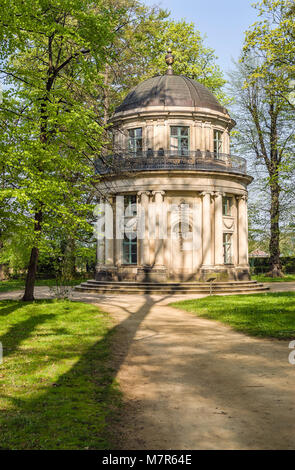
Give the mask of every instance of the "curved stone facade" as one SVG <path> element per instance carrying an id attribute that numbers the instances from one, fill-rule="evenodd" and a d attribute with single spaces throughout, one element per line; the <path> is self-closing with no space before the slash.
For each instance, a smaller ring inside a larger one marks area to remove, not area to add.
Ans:
<path id="1" fill-rule="evenodd" d="M 246 173 L 245 166 L 235 166 L 235 160 L 230 155 L 230 131 L 234 123 L 225 109 L 220 106 L 213 109 L 204 102 L 192 100 L 189 106 L 186 99 L 181 106 L 178 89 L 177 106 L 173 96 L 162 105 L 153 91 L 153 101 L 147 101 L 145 106 L 139 101 L 127 99 L 127 105 L 122 104 L 112 118 L 115 158 L 104 159 L 105 171 L 99 170 L 103 174 L 98 189 L 101 199 L 101 220 L 105 216 L 105 226 L 101 225 L 98 241 L 96 279 L 131 280 L 157 282 L 171 280 L 183 281 L 206 280 L 213 277 L 222 280 L 249 280 L 247 206 L 247 185 L 253 180 Z M 161 91 L 167 97 L 169 90 Z"/>

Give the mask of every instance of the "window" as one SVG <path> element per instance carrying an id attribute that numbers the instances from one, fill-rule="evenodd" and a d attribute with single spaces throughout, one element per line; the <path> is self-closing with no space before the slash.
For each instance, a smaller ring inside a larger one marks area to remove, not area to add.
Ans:
<path id="1" fill-rule="evenodd" d="M 125 211 L 124 218 L 124 227 L 123 252 L 123 264 L 137 264 L 137 222 L 136 218 L 137 214 L 136 201 L 136 195 L 129 195 L 124 197 L 124 207 Z"/>
<path id="2" fill-rule="evenodd" d="M 137 264 L 137 237 L 133 238 L 135 239 L 129 238 L 129 234 L 125 234 L 123 241 L 123 264 Z"/>
<path id="3" fill-rule="evenodd" d="M 232 197 L 225 196 L 224 198 L 223 196 L 223 216 L 231 216 L 232 208 Z"/>
<path id="4" fill-rule="evenodd" d="M 232 264 L 232 234 L 228 233 L 224 233 L 223 236 L 223 246 L 224 260 L 224 264 Z"/>
<path id="5" fill-rule="evenodd" d="M 188 155 L 189 147 L 189 127 L 179 126 L 172 126 L 171 128 L 170 139 L 170 145 L 171 151 L 178 155 Z"/>
<path id="6" fill-rule="evenodd" d="M 214 156 L 215 158 L 219 158 L 221 155 L 223 151 L 222 144 L 222 132 L 218 130 L 214 130 Z"/>
<path id="7" fill-rule="evenodd" d="M 129 129 L 128 134 L 129 132 L 128 139 L 128 149 L 132 154 L 139 155 L 142 153 L 143 145 L 142 132 L 142 128 L 136 128 L 132 129 Z"/>
<path id="8" fill-rule="evenodd" d="M 128 196 L 124 196 L 124 204 L 125 216 L 130 217 L 135 216 L 137 211 L 136 206 L 137 202 L 136 201 L 136 195 L 126 195 Z"/>

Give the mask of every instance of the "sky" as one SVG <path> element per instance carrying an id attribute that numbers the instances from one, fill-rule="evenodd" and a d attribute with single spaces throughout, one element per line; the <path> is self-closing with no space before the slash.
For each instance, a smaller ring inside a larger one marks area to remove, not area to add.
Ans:
<path id="1" fill-rule="evenodd" d="M 197 29 L 201 32 L 202 36 L 206 35 L 205 44 L 215 50 L 216 54 L 219 58 L 217 62 L 220 66 L 223 72 L 226 73 L 232 68 L 232 58 L 238 60 L 244 39 L 244 33 L 248 27 L 257 20 L 257 11 L 250 4 L 257 3 L 252 0 L 148 0 L 143 0 L 146 5 L 160 5 L 162 8 L 170 10 L 172 18 L 177 20 L 184 19 L 190 22 L 194 22 Z"/>

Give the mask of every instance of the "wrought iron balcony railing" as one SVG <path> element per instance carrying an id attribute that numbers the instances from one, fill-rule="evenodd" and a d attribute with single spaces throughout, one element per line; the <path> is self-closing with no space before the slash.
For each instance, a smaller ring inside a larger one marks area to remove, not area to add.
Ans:
<path id="1" fill-rule="evenodd" d="M 245 159 L 240 157 L 221 153 L 217 153 L 207 151 L 203 152 L 199 150 L 195 151 L 174 151 L 161 149 L 157 150 L 149 149 L 150 150 L 133 153 L 126 151 L 117 152 L 112 155 L 102 156 L 96 163 L 96 170 L 98 174 L 106 175 L 107 174 L 118 174 L 128 172 L 158 170 L 200 170 L 228 172 L 246 174 L 247 170 Z"/>

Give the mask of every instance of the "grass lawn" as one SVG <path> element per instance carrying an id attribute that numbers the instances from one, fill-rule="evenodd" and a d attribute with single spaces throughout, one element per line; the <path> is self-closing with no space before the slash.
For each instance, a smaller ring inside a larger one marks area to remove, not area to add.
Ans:
<path id="1" fill-rule="evenodd" d="M 287 274 L 283 277 L 274 278 L 265 276 L 266 275 L 261 274 L 259 275 L 251 275 L 251 279 L 253 280 L 257 280 L 259 282 L 295 282 L 295 274 Z"/>
<path id="2" fill-rule="evenodd" d="M 236 330 L 253 336 L 268 337 L 283 339 L 295 339 L 295 292 L 285 292 L 281 293 L 270 293 L 250 295 L 214 296 L 199 299 L 182 301 L 170 304 L 170 305 L 193 313 L 200 317 L 216 320 L 231 326 Z"/>
<path id="3" fill-rule="evenodd" d="M 3 346 L 4 360 L 0 367 L 0 449 L 102 449 L 109 448 L 106 420 L 120 404 L 120 395 L 113 378 L 113 371 L 108 364 L 111 324 L 107 314 L 92 305 L 67 301 L 46 300 L 27 303 L 16 301 L 0 301 L 0 340 Z"/>
<path id="4" fill-rule="evenodd" d="M 25 286 L 25 280 L 19 279 L 15 280 L 11 279 L 13 280 L 8 280 L 0 281 L 0 293 L 3 292 L 7 292 L 15 290 L 23 290 Z M 56 286 L 56 280 L 54 279 L 37 279 L 35 285 L 38 286 L 45 286 L 52 287 Z M 86 281 L 86 279 L 82 278 L 81 279 L 77 279 L 69 281 L 68 284 L 72 286 L 74 286 Z"/>

